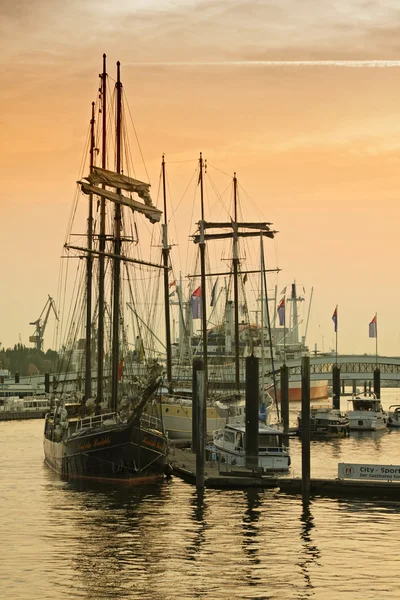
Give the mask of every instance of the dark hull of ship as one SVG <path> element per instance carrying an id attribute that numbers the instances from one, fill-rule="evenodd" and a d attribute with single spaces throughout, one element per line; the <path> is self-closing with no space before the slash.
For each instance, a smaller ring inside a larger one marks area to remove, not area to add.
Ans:
<path id="1" fill-rule="evenodd" d="M 140 428 L 137 424 L 116 425 L 96 431 L 88 432 L 84 435 L 71 437 L 59 442 L 44 438 L 44 447 L 45 463 L 65 480 L 91 480 L 101 482 L 112 482 L 133 485 L 140 485 L 161 480 L 168 471 L 167 450 L 167 441 L 162 433 L 151 429 Z"/>

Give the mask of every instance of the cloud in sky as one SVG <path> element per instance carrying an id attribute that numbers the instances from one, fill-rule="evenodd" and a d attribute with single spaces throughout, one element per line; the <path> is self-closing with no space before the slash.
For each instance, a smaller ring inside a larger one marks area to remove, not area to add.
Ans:
<path id="1" fill-rule="evenodd" d="M 397 59 L 400 46 L 398 27 L 400 20 L 400 7 L 395 0 L 370 1 L 364 0 L 339 0 L 333 2 L 309 0 L 251 1 L 209 1 L 166 0 L 132 2 L 125 0 L 107 1 L 45 0 L 16 3 L 9 0 L 2 3 L 0 32 L 3 42 L 3 62 L 12 60 L 46 64 L 62 59 L 78 59 L 84 49 L 102 48 L 130 55 L 134 61 L 157 60 L 174 61 L 181 60 L 183 48 L 185 60 L 203 61 L 224 60 L 326 60 Z"/>

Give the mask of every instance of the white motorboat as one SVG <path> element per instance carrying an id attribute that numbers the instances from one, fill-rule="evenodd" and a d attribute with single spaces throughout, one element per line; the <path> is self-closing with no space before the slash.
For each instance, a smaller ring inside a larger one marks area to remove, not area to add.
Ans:
<path id="1" fill-rule="evenodd" d="M 400 427 L 400 404 L 397 404 L 389 406 L 388 412 L 388 416 L 387 425 L 390 427 Z"/>
<path id="2" fill-rule="evenodd" d="M 283 443 L 283 432 L 273 428 L 263 423 L 259 423 L 258 436 L 258 468 L 264 472 L 277 471 L 288 471 L 291 461 L 288 448 Z M 237 467 L 246 467 L 246 428 L 244 424 L 227 424 L 224 428 L 214 432 L 213 441 L 215 447 L 218 460 Z"/>
<path id="3" fill-rule="evenodd" d="M 388 418 L 387 414 L 383 409 L 381 402 L 375 395 L 370 396 L 356 396 L 351 399 L 352 409 L 348 411 L 348 415 L 350 424 L 350 430 L 365 430 L 374 431 L 386 428 Z"/>
<path id="4" fill-rule="evenodd" d="M 310 429 L 311 437 L 319 438 L 344 437 L 349 434 L 349 416 L 337 409 L 327 406 L 310 407 Z M 298 418 L 298 425 L 299 435 L 301 436 L 302 425 L 301 412 Z"/>

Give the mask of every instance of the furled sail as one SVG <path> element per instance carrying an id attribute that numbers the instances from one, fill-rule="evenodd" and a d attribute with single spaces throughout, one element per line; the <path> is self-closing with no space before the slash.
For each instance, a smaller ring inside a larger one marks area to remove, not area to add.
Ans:
<path id="1" fill-rule="evenodd" d="M 92 171 L 85 179 L 92 185 L 98 185 L 102 184 L 124 190 L 137 193 L 140 198 L 142 198 L 147 206 L 153 206 L 152 200 L 150 194 L 150 184 L 134 179 L 126 175 L 95 166 Z"/>
<path id="2" fill-rule="evenodd" d="M 83 181 L 79 181 L 83 193 L 88 194 L 94 194 L 114 202 L 130 207 L 132 210 L 137 211 L 145 215 L 149 219 L 152 224 L 160 221 L 162 213 L 163 212 L 151 205 L 144 204 L 124 195 L 115 193 L 115 192 L 92 185 Z M 115 184 L 106 184 L 110 186 Z"/>

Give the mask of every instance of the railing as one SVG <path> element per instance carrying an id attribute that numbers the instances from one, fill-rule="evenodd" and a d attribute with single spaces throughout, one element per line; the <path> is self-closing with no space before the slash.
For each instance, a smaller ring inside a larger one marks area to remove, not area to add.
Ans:
<path id="1" fill-rule="evenodd" d="M 140 423 L 141 427 L 147 427 L 155 429 L 161 431 L 163 430 L 163 425 L 162 420 L 158 417 L 151 415 L 144 414 L 141 416 Z"/>
<path id="2" fill-rule="evenodd" d="M 85 429 L 89 429 L 93 427 L 97 427 L 103 425 L 105 421 L 111 421 L 114 423 L 118 422 L 118 417 L 117 413 L 113 412 L 114 413 L 110 413 L 85 417 L 79 420 L 77 423 L 76 432 Z"/>

